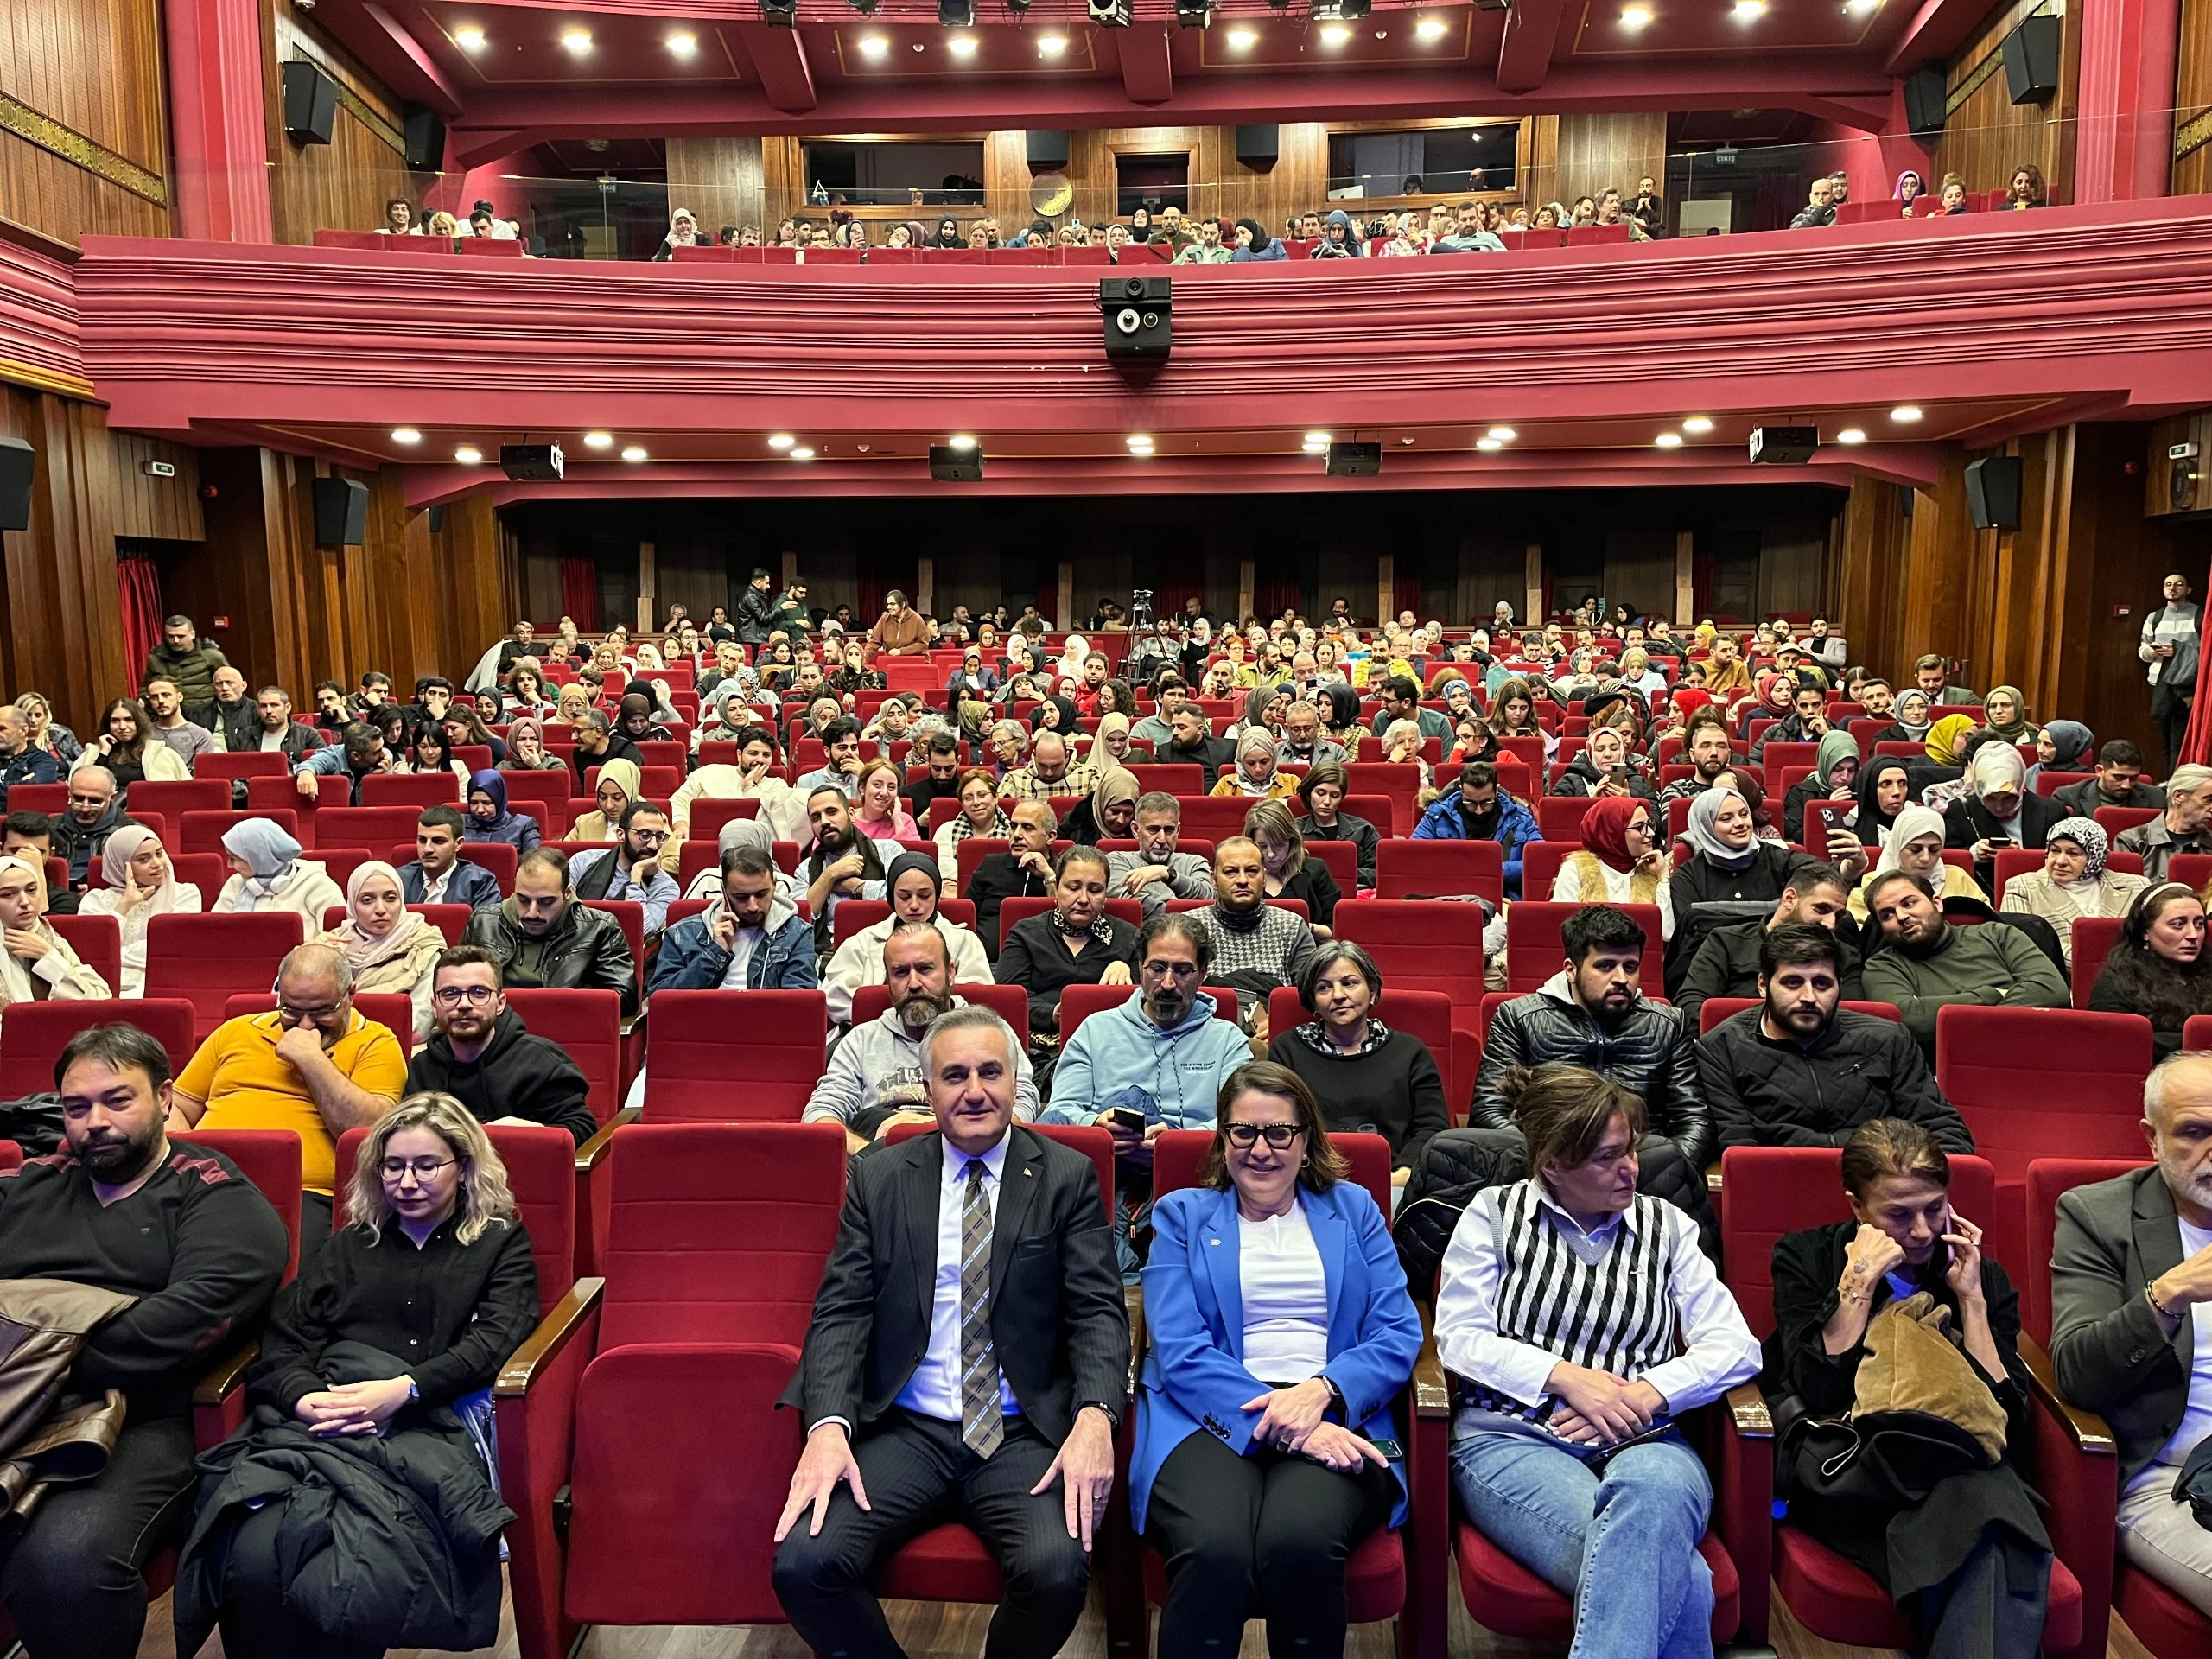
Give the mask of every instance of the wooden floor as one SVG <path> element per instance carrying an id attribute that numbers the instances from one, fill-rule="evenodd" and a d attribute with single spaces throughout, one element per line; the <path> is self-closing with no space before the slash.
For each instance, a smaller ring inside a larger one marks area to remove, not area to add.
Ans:
<path id="1" fill-rule="evenodd" d="M 788 1627 L 647 1627 L 592 1630 L 582 1648 L 582 1659 L 811 1659 L 810 1652 Z M 980 1659 L 991 1607 L 904 1602 L 887 1604 L 893 1631 L 913 1659 Z M 1556 1659 L 1564 1647 L 1497 1637 L 1469 1621 L 1455 1586 L 1452 1594 L 1451 1659 Z M 1890 1659 L 1895 1650 L 1848 1647 L 1824 1641 L 1799 1630 L 1778 1602 L 1775 1647 L 1781 1659 Z M 175 1659 L 167 1596 L 153 1607 L 138 1659 Z M 1346 1659 L 1396 1659 L 1390 1625 L 1355 1626 Z M 1094 1603 L 1065 1650 L 1067 1659 L 1106 1659 L 1103 1625 Z M 2152 1659 L 2114 1614 L 2107 1659 Z M 476 1659 L 518 1659 L 510 1618 L 504 1618 L 499 1645 L 479 1651 Z M 1240 1659 L 1267 1659 L 1262 1626 L 1249 1624 Z M 219 1637 L 202 1649 L 201 1659 L 210 1659 L 222 1652 Z M 395 1650 L 389 1659 L 417 1659 L 425 1650 Z"/>

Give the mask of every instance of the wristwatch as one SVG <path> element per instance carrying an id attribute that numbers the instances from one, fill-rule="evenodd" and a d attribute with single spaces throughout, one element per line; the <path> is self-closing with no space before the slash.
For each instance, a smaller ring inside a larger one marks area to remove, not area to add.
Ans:
<path id="1" fill-rule="evenodd" d="M 1077 1402 L 1077 1410 L 1078 1414 L 1084 1408 L 1095 1407 L 1106 1415 L 1112 1428 L 1118 1433 L 1121 1419 L 1121 1414 L 1113 1404 L 1103 1400 L 1089 1400 Z"/>
<path id="2" fill-rule="evenodd" d="M 1349 1426 L 1350 1417 L 1348 1402 L 1337 1383 L 1324 1372 L 1318 1376 L 1327 1389 L 1333 1406 L 1342 1421 Z"/>

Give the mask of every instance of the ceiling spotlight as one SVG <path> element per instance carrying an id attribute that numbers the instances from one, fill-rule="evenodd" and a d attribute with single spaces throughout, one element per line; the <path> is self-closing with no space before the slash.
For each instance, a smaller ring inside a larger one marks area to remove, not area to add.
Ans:
<path id="1" fill-rule="evenodd" d="M 464 50 L 473 54 L 482 50 L 486 43 L 486 32 L 481 27 L 466 26 L 456 29 L 454 34 L 454 41 Z"/>
<path id="2" fill-rule="evenodd" d="M 402 427 L 391 430 L 391 436 L 394 442 L 403 444 L 411 445 L 421 442 L 422 435 L 419 429 L 410 427 Z"/>
<path id="3" fill-rule="evenodd" d="M 1433 42 L 1445 37 L 1449 31 L 1449 25 L 1440 18 L 1424 18 L 1417 23 L 1415 32 L 1418 39 L 1424 42 Z"/>
<path id="4" fill-rule="evenodd" d="M 593 49 L 593 39 L 588 30 L 578 28 L 566 30 L 560 36 L 560 44 L 576 57 L 587 54 Z"/>
<path id="5" fill-rule="evenodd" d="M 1320 38 L 1325 45 L 1336 47 L 1344 45 L 1351 39 L 1353 31 L 1341 24 L 1329 24 L 1320 30 Z"/>
<path id="6" fill-rule="evenodd" d="M 1125 29 L 1130 26 L 1133 16 L 1131 0 L 1087 0 L 1087 14 L 1091 22 L 1099 27 Z"/>
<path id="7" fill-rule="evenodd" d="M 1631 4 L 1624 8 L 1619 17 L 1620 26 L 1632 30 L 1640 29 L 1649 25 L 1654 19 L 1654 13 L 1649 6 L 1639 4 Z"/>
<path id="8" fill-rule="evenodd" d="M 779 433 L 769 436 L 766 441 L 767 445 L 772 450 L 786 451 L 792 448 L 796 441 L 792 435 Z"/>
<path id="9" fill-rule="evenodd" d="M 482 462 L 483 455 L 481 450 L 473 446 L 464 445 L 455 448 L 454 456 L 455 462 L 465 465 L 475 465 Z"/>
<path id="10" fill-rule="evenodd" d="M 796 461 L 810 461 L 815 458 L 816 451 L 812 447 L 798 446 L 791 448 L 788 453 L 788 458 Z"/>
<path id="11" fill-rule="evenodd" d="M 669 35 L 664 41 L 668 50 L 676 56 L 687 59 L 692 57 L 697 50 L 697 39 L 696 35 L 689 32 L 678 31 Z"/>
<path id="12" fill-rule="evenodd" d="M 938 10 L 940 25 L 949 28 L 969 28 L 975 24 L 975 0 L 938 0 Z"/>
<path id="13" fill-rule="evenodd" d="M 1212 0 L 1176 0 L 1176 15 L 1179 24 L 1186 29 L 1204 29 L 1209 26 L 1213 9 Z"/>
<path id="14" fill-rule="evenodd" d="M 1857 427 L 1851 427 L 1841 429 L 1834 435 L 1834 441 L 1839 444 L 1848 445 L 1862 444 L 1866 441 L 1867 435 L 1864 429 Z"/>
<path id="15" fill-rule="evenodd" d="M 1065 54 L 1068 45 L 1067 39 L 1064 35 L 1048 35 L 1039 37 L 1038 43 L 1039 55 L 1047 58 L 1058 58 Z"/>
<path id="16" fill-rule="evenodd" d="M 1899 405 L 1891 411 L 1890 417 L 1892 422 L 1902 423 L 1916 423 L 1922 419 L 1923 412 L 1919 406 L 1909 405 Z"/>
<path id="17" fill-rule="evenodd" d="M 1227 43 L 1232 49 L 1242 50 L 1248 49 L 1257 42 L 1258 36 L 1255 31 L 1248 28 L 1239 28 L 1230 30 L 1226 37 Z"/>
<path id="18" fill-rule="evenodd" d="M 977 439 L 970 435 L 953 435 L 948 440 L 948 446 L 955 449 L 965 451 L 974 449 L 977 444 Z"/>
<path id="19" fill-rule="evenodd" d="M 1765 0 L 1736 0 L 1731 14 L 1738 23 L 1746 23 L 1756 20 L 1764 15 L 1766 10 Z"/>
<path id="20" fill-rule="evenodd" d="M 954 56 L 963 59 L 974 56 L 978 49 L 978 42 L 975 37 L 963 35 L 951 37 L 948 42 L 948 48 Z"/>
<path id="21" fill-rule="evenodd" d="M 636 463 L 645 461 L 648 457 L 647 451 L 641 446 L 632 445 L 625 448 L 621 452 L 621 459 L 627 462 Z"/>
<path id="22" fill-rule="evenodd" d="M 1476 441 L 1475 447 L 1477 450 L 1486 453 L 1495 452 L 1503 448 L 1503 441 L 1494 436 L 1485 436 Z"/>
<path id="23" fill-rule="evenodd" d="M 583 442 L 588 448 L 602 450 L 611 448 L 614 442 L 613 435 L 606 431 L 593 431 L 584 434 Z"/>
<path id="24" fill-rule="evenodd" d="M 1668 431 L 1660 433 L 1655 440 L 1656 446 L 1663 449 L 1672 449 L 1681 448 L 1685 441 L 1678 432 Z"/>
<path id="25" fill-rule="evenodd" d="M 1708 417 L 1700 416 L 1685 418 L 1681 424 L 1682 431 L 1695 435 L 1704 435 L 1713 430 L 1714 423 Z"/>
<path id="26" fill-rule="evenodd" d="M 871 60 L 880 60 L 887 54 L 888 43 L 882 36 L 871 35 L 860 40 L 860 48 L 864 56 Z"/>
<path id="27" fill-rule="evenodd" d="M 1331 441 L 1332 435 L 1325 431 L 1314 430 L 1305 435 L 1304 442 L 1307 444 L 1319 444 L 1325 445 Z"/>
<path id="28" fill-rule="evenodd" d="M 1487 429 L 1486 437 L 1500 443 L 1512 442 L 1517 435 L 1516 430 L 1510 426 L 1495 425 Z"/>

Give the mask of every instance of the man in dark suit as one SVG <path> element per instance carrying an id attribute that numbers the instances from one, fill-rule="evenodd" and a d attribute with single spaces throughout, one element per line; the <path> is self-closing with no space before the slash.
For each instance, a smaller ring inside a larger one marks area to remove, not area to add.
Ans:
<path id="1" fill-rule="evenodd" d="M 2060 1389 L 2071 1402 L 2104 1415 L 2119 1443 L 2121 1487 L 2117 1514 L 2120 1552 L 2128 1561 L 2212 1616 L 2212 1536 L 2175 1492 L 2183 1465 L 2206 1440 L 2212 1416 L 2212 1359 L 2203 1334 L 2204 1306 L 2212 1304 L 2212 1055 L 2183 1052 L 2157 1067 L 2145 1085 L 2144 1125 L 2155 1162 L 2152 1166 L 2063 1193 L 2058 1203 L 2052 1263 L 2051 1355 Z"/>
<path id="2" fill-rule="evenodd" d="M 817 1652 L 852 1659 L 901 1659 L 871 1585 L 886 1556 L 927 1525 L 955 1518 L 977 1530 L 999 1560 L 1008 1590 L 994 1618 L 987 1650 L 993 1659 L 1051 1659 L 1070 1636 L 1086 1602 L 1090 1548 L 1112 1488 L 1114 1429 L 1127 1402 L 1129 1330 L 1096 1168 L 1089 1160 L 1013 1122 L 1019 1040 L 995 1013 L 977 1006 L 943 1014 L 923 1037 L 920 1061 L 938 1130 L 854 1164 L 840 1232 L 819 1290 L 800 1368 L 779 1403 L 801 1408 L 809 1434 L 776 1530 L 775 1590 L 796 1630 Z"/>

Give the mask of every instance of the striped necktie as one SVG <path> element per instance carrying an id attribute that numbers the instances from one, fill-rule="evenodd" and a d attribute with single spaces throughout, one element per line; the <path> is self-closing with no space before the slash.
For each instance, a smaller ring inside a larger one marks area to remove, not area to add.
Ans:
<path id="1" fill-rule="evenodd" d="M 990 1324 L 989 1288 L 992 1217 L 984 1190 L 985 1164 L 972 1158 L 967 1164 L 962 1222 L 961 1325 L 963 1441 L 981 1458 L 988 1459 L 997 1450 L 1003 1438 L 1003 1417 Z"/>

